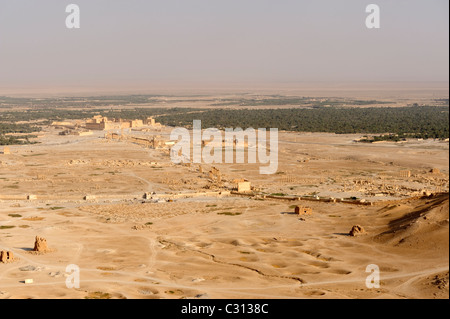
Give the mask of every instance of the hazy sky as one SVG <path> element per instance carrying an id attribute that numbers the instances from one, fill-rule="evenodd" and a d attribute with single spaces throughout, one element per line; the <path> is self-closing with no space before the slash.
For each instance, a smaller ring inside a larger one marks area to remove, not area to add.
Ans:
<path id="1" fill-rule="evenodd" d="M 120 87 L 143 86 L 153 83 L 277 83 L 310 81 L 449 81 L 449 0 L 443 0 L 186 0 L 0 0 L 0 89 L 15 88 L 78 86 Z M 366 6 L 373 2 L 381 7 L 381 29 L 366 29 Z M 64 8 L 71 3 L 79 5 L 81 12 L 81 29 L 67 29 L 65 23 L 67 15 Z"/>

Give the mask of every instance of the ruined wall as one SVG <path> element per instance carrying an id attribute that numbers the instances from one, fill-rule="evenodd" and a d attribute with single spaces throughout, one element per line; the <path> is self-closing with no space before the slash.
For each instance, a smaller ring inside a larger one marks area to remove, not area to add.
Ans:
<path id="1" fill-rule="evenodd" d="M 250 192 L 252 191 L 251 187 L 251 183 L 249 182 L 240 182 L 237 184 L 237 188 L 239 193 Z"/>

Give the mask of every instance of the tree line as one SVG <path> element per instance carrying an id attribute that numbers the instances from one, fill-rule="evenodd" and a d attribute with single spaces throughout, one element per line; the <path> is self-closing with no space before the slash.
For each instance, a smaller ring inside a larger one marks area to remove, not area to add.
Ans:
<path id="1" fill-rule="evenodd" d="M 261 109 L 255 110 L 245 109 L 233 110 L 219 109 L 209 110 L 199 113 L 178 113 L 156 117 L 158 121 L 165 125 L 191 127 L 194 120 L 201 120 L 203 128 L 215 127 L 220 129 L 240 127 L 244 129 L 249 128 L 277 128 L 282 131 L 315 132 L 323 132 L 341 134 L 363 133 L 372 134 L 395 134 L 402 136 L 421 138 L 439 138 L 443 139 L 449 137 L 449 107 L 421 106 L 419 107 L 403 107 L 337 108 L 333 107 L 304 109 Z"/>

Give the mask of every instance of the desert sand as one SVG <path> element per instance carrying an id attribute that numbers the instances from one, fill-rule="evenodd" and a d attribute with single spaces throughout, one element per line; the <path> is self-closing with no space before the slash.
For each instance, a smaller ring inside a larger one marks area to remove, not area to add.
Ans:
<path id="1" fill-rule="evenodd" d="M 54 129 L 48 128 L 40 138 L 41 144 L 10 147 L 11 155 L 0 155 L 0 250 L 13 252 L 14 260 L 0 264 L 0 298 L 337 298 L 449 298 L 449 252 L 448 141 L 410 141 L 403 143 L 362 144 L 353 142 L 359 135 L 312 134 L 280 132 L 280 153 L 278 173 L 270 177 L 258 175 L 259 165 L 216 164 L 222 175 L 222 183 L 216 183 L 208 178 L 209 166 L 171 164 L 167 151 L 150 149 L 124 141 L 106 140 L 102 131 L 89 136 L 58 136 Z M 248 179 L 259 194 L 278 194 L 335 198 L 356 197 L 372 204 L 292 200 L 233 194 L 227 191 L 235 179 Z M 66 288 L 67 266 L 73 264 L 80 268 L 80 288 Z M 380 288 L 368 288 L 366 267 L 373 264 L 380 268 Z M 46 238 L 49 250 L 41 253 L 33 251 L 36 236 Z M 310 207 L 312 213 L 301 216 L 294 214 L 295 206 Z M 354 225 L 361 225 L 366 233 L 354 237 L 348 234 Z M 142 199 L 146 192 L 155 193 L 152 201 Z M 412 174 L 409 178 L 401 174 L 406 170 Z"/>

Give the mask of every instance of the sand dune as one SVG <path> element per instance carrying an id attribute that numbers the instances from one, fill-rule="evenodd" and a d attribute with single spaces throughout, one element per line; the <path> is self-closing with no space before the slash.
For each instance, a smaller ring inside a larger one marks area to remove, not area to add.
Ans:
<path id="1" fill-rule="evenodd" d="M 449 216 L 449 201 L 448 194 L 441 194 L 429 199 L 413 200 L 407 204 L 391 204 L 382 209 L 387 211 L 386 218 L 393 218 L 388 221 L 388 229 L 375 237 L 378 242 L 401 247 L 412 247 L 420 249 L 436 251 L 442 253 L 449 250 L 448 232 Z"/>
<path id="2" fill-rule="evenodd" d="M 69 208 L 61 212 L 44 209 L 31 214 L 45 216 L 45 220 L 27 221 L 26 207 L 21 208 L 24 220 L 11 221 L 11 225 L 28 224 L 29 228 L 17 228 L 2 232 L 0 248 L 12 250 L 18 258 L 16 262 L 1 265 L 0 288 L 2 298 L 256 298 L 448 298 L 448 193 L 427 198 L 418 198 L 378 204 L 372 207 L 352 207 L 337 203 L 311 203 L 314 213 L 303 221 L 293 214 L 285 214 L 287 204 L 274 201 L 262 202 L 246 199 L 228 200 L 224 205 L 227 209 L 247 207 L 242 215 L 217 215 L 217 209 L 196 201 L 182 202 L 185 214 L 176 213 L 179 204 L 173 203 L 173 214 L 169 203 L 165 214 L 153 204 L 129 204 L 128 212 L 112 222 L 106 216 L 120 215 L 124 210 L 123 205 L 99 205 Z M 66 289 L 64 282 L 65 266 L 71 262 L 81 266 L 81 289 Z M 381 273 L 381 286 L 378 290 L 365 287 L 366 267 L 370 263 L 379 265 Z M 29 254 L 35 232 L 45 236 L 53 251 L 44 255 Z M 368 234 L 352 238 L 346 234 L 354 223 L 363 224 Z M 148 221 L 150 216 L 154 224 L 135 230 L 134 225 Z M 20 282 L 27 278 L 34 278 L 34 284 L 28 286 Z"/>

